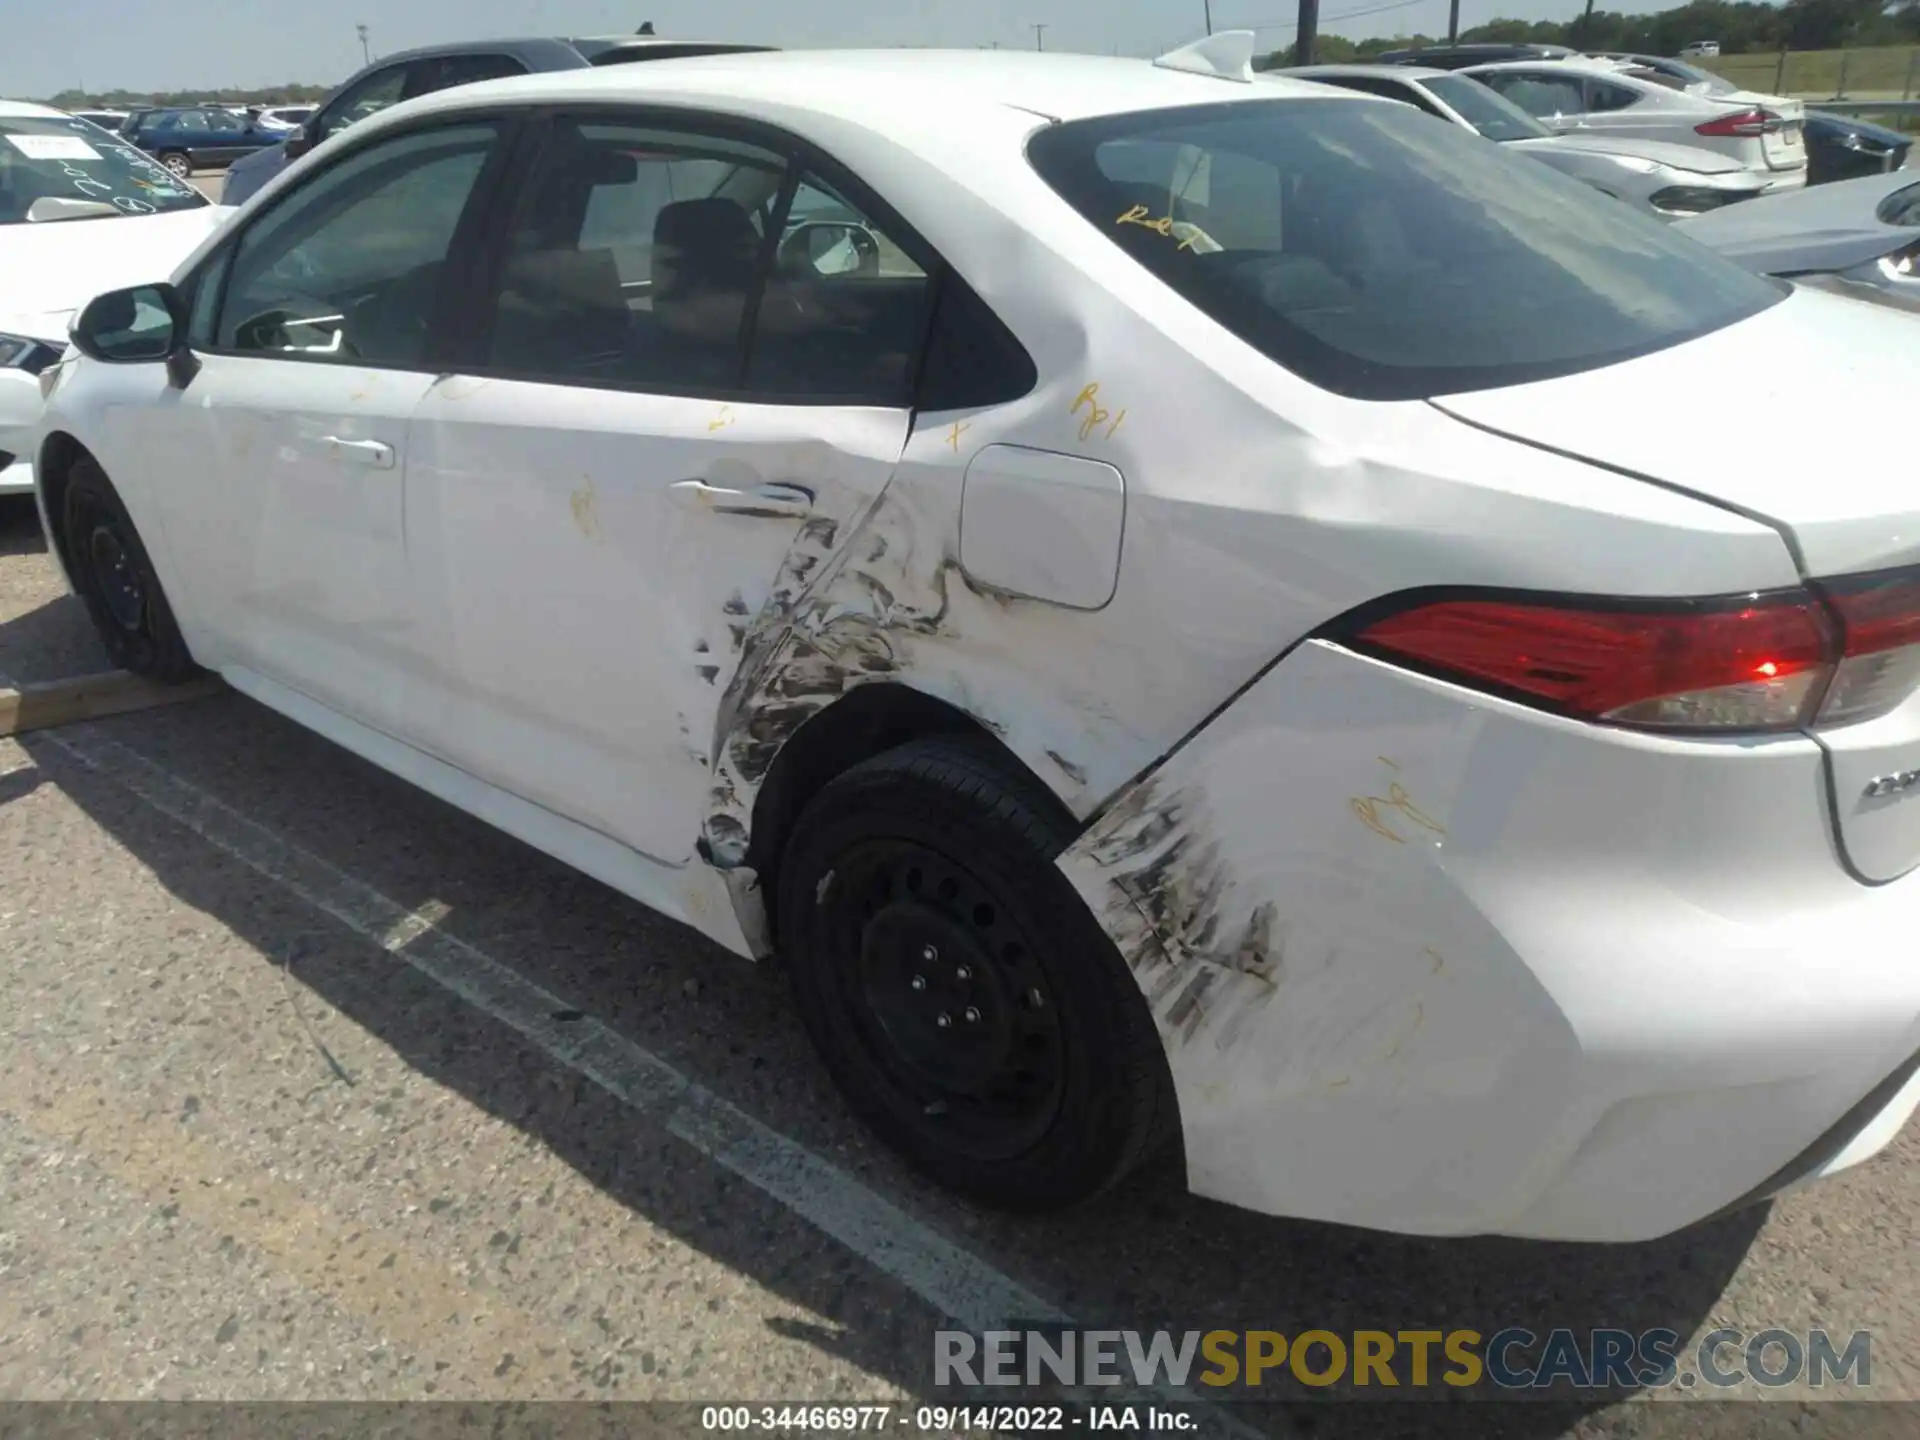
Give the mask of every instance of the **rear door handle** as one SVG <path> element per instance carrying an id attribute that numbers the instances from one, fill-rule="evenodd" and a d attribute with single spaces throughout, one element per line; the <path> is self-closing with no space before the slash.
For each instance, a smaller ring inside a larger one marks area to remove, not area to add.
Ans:
<path id="1" fill-rule="evenodd" d="M 771 484 L 747 490 L 714 487 L 699 479 L 689 479 L 673 484 L 670 489 L 676 503 L 688 508 L 701 508 L 720 513 L 767 518 L 801 518 L 812 512 L 813 498 L 808 491 L 795 486 Z"/>
<path id="2" fill-rule="evenodd" d="M 352 440 L 334 436 L 323 436 L 321 441 L 333 456 L 342 460 L 384 470 L 394 469 L 396 457 L 392 446 L 376 440 Z"/>

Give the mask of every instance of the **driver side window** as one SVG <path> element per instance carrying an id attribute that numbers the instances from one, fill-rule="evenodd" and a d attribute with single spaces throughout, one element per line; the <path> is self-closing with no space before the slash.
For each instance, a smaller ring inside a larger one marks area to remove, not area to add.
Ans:
<path id="1" fill-rule="evenodd" d="M 281 353 L 304 359 L 337 359 L 365 365 L 409 368 L 423 362 L 443 265 L 500 129 L 493 123 L 468 123 L 378 141 L 314 175 L 261 217 L 238 241 L 219 315 L 217 349 L 242 353 Z"/>

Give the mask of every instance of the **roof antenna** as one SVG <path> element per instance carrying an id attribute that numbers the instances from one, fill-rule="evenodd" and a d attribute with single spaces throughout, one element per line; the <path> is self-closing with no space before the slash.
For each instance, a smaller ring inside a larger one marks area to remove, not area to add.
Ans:
<path id="1" fill-rule="evenodd" d="M 1151 63 L 1158 67 L 1244 83 L 1252 83 L 1256 77 L 1252 65 L 1257 37 L 1251 29 L 1218 32 L 1160 56 Z"/>
<path id="2" fill-rule="evenodd" d="M 653 36 L 655 33 L 654 24 L 650 20 L 642 23 L 635 33 L 644 36 Z"/>

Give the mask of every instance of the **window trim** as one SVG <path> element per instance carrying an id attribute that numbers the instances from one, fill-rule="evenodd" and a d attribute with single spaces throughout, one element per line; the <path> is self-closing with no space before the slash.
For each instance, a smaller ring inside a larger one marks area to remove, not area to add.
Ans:
<path id="1" fill-rule="evenodd" d="M 661 397 L 798 407 L 850 407 L 896 409 L 912 414 L 946 261 L 904 218 L 846 165 L 814 143 L 779 126 L 703 109 L 609 101 L 529 106 L 523 112 L 529 138 L 506 184 L 501 223 L 481 238 L 484 254 L 471 277 L 480 302 L 470 306 L 441 368 L 478 378 Z M 731 388 L 700 385 L 677 386 L 554 375 L 484 363 L 489 322 L 514 233 L 535 196 L 540 158 L 553 126 L 563 121 L 580 124 L 623 124 L 678 133 L 695 141 L 706 139 L 750 145 L 786 161 L 786 169 L 767 241 L 773 246 L 801 176 L 810 171 L 838 191 L 920 267 L 926 277 L 928 304 L 898 399 L 883 402 L 861 392 L 796 394 L 747 388 L 744 378 L 752 361 L 751 340 L 770 267 L 770 253 L 764 251 L 753 302 L 744 316 L 740 368 Z"/>
<path id="2" fill-rule="evenodd" d="M 525 137 L 524 117 L 517 111 L 504 108 L 428 116 L 381 130 L 337 154 L 277 196 L 211 252 L 187 278 L 182 288 L 196 287 L 217 268 L 219 292 L 210 305 L 212 334 L 199 343 L 189 342 L 197 353 L 220 357 L 408 373 L 438 374 L 446 370 L 447 347 L 455 338 L 462 291 L 454 280 L 466 272 L 461 263 L 494 227 L 488 223 L 501 198 L 501 186 Z M 333 357 L 304 352 L 241 350 L 218 345 L 234 269 L 231 262 L 241 244 L 260 225 L 329 174 L 373 148 L 420 134 L 490 123 L 499 126 L 499 137 L 476 179 L 449 243 L 448 258 L 429 312 L 428 341 L 420 361 L 414 364 L 371 364 L 359 357 Z"/>

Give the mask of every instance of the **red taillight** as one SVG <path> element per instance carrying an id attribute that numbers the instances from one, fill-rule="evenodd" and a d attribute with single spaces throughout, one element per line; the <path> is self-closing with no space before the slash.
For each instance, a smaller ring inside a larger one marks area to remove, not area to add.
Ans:
<path id="1" fill-rule="evenodd" d="M 1814 597 L 1797 592 L 1733 605 L 1715 603 L 1637 608 L 1481 600 L 1445 600 L 1397 613 L 1364 627 L 1355 638 L 1357 645 L 1454 679 L 1484 685 L 1573 716 L 1639 727 L 1742 730 L 1794 728 L 1826 678 L 1831 648 L 1825 616 Z"/>
<path id="2" fill-rule="evenodd" d="M 1886 714 L 1920 689 L 1920 568 L 1824 582 L 1805 590 L 1695 600 L 1657 601 L 1509 598 L 1496 594 L 1418 601 L 1338 633 L 1353 647 L 1406 666 L 1574 717 L 1636 728 L 1719 732 L 1766 731 L 1855 723 Z"/>
<path id="3" fill-rule="evenodd" d="M 1720 116 L 1695 126 L 1696 134 L 1712 137 L 1753 137 L 1763 135 L 1778 119 L 1763 109 L 1753 108 Z"/>

